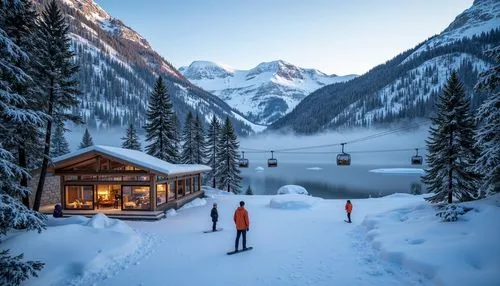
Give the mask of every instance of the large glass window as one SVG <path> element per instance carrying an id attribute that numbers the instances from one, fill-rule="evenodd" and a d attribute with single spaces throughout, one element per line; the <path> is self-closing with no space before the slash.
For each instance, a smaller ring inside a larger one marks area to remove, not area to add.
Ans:
<path id="1" fill-rule="evenodd" d="M 192 178 L 187 178 L 185 179 L 186 191 L 186 195 L 191 193 L 192 189 Z"/>
<path id="2" fill-rule="evenodd" d="M 150 195 L 151 191 L 149 186 L 123 186 L 122 191 L 123 195 L 122 196 L 123 210 L 151 210 L 150 199 Z"/>
<path id="3" fill-rule="evenodd" d="M 65 186 L 65 209 L 93 209 L 94 207 L 93 201 L 94 195 L 94 191 L 93 186 Z"/>
<path id="4" fill-rule="evenodd" d="M 85 181 L 98 181 L 98 176 L 88 175 L 82 175 L 80 178 L 80 180 Z"/>
<path id="5" fill-rule="evenodd" d="M 175 199 L 175 181 L 170 181 L 167 185 L 168 197 L 168 201 L 176 200 Z"/>
<path id="6" fill-rule="evenodd" d="M 120 185 L 98 185 L 97 188 L 96 207 L 99 209 L 118 209 L 120 205 L 120 189 L 121 189 Z"/>
<path id="7" fill-rule="evenodd" d="M 156 204 L 157 206 L 163 204 L 167 202 L 167 191 L 166 184 L 157 184 L 156 187 L 156 191 L 157 195 L 156 200 Z"/>
<path id="8" fill-rule="evenodd" d="M 122 181 L 122 177 L 120 176 L 113 176 L 109 175 L 105 175 L 103 176 L 99 176 L 99 180 L 102 181 Z"/>
<path id="9" fill-rule="evenodd" d="M 67 181 L 76 181 L 78 180 L 78 176 L 69 175 L 65 175 L 67 176 L 64 176 L 64 180 Z"/>
<path id="10" fill-rule="evenodd" d="M 177 180 L 177 198 L 180 198 L 184 196 L 185 194 L 185 180 L 181 179 L 182 180 Z"/>
<path id="11" fill-rule="evenodd" d="M 199 188 L 199 183 L 198 185 L 199 181 L 200 175 L 196 175 L 193 179 L 193 191 L 196 192 L 200 191 Z"/>

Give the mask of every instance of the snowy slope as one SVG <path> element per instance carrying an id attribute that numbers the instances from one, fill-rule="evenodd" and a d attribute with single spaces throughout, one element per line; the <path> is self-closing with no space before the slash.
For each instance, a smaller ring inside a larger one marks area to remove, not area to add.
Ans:
<path id="1" fill-rule="evenodd" d="M 222 120 L 227 116 L 232 119 L 236 131 L 241 134 L 247 134 L 252 132 L 255 125 L 239 114 L 223 101 L 216 96 L 207 92 L 192 84 L 175 68 L 152 48 L 146 39 L 118 19 L 114 18 L 92 0 L 63 0 L 61 6 L 70 25 L 70 38 L 76 55 L 75 60 L 80 67 L 78 78 L 82 95 L 79 112 L 83 115 L 83 119 L 91 129 L 108 130 L 112 128 L 122 129 L 129 123 L 134 123 L 140 132 L 145 122 L 147 103 L 151 89 L 157 76 L 162 75 L 172 100 L 180 122 L 183 122 L 186 115 L 189 111 L 200 113 L 206 121 L 214 115 Z M 43 5 L 48 0 L 37 0 L 38 4 Z"/>
<path id="2" fill-rule="evenodd" d="M 40 233 L 18 231 L 2 242 L 2 246 L 10 249 L 13 254 L 24 252 L 25 258 L 40 260 L 46 263 L 38 278 L 29 279 L 25 285 L 269 285 L 277 286 L 304 285 L 330 286 L 335 285 L 353 285 L 360 286 L 383 285 L 389 286 L 412 285 L 418 286 L 499 285 L 500 249 L 498 242 L 500 231 L 500 200 L 498 196 L 463 204 L 474 209 L 460 217 L 458 221 L 445 223 L 435 216 L 436 210 L 421 197 L 405 194 L 395 194 L 382 198 L 353 200 L 352 224 L 345 223 L 344 200 L 329 200 L 303 195 L 248 196 L 234 195 L 204 187 L 208 198 L 199 199 L 179 210 L 167 212 L 167 219 L 154 222 L 133 221 L 121 222 L 98 215 L 91 218 L 75 217 L 64 219 L 50 219 L 48 229 Z M 235 236 L 233 212 L 241 199 L 249 213 L 250 230 L 247 234 L 247 244 L 255 248 L 250 251 L 229 256 L 225 253 L 233 249 Z M 224 230 L 214 233 L 202 233 L 211 227 L 210 210 L 213 202 L 218 203 L 219 225 Z"/>
<path id="3" fill-rule="evenodd" d="M 458 41 L 464 38 L 470 38 L 474 36 L 478 36 L 491 30 L 500 28 L 500 1 L 496 0 L 475 0 L 472 7 L 471 7 L 456 17 L 454 21 L 441 33 L 433 37 L 427 41 L 407 58 L 407 60 L 411 59 L 426 51 Z M 403 61 L 404 64 L 407 61 Z"/>
<path id="4" fill-rule="evenodd" d="M 374 94 L 383 105 L 377 108 L 374 108 L 364 113 L 362 112 L 363 100 L 356 101 L 348 106 L 331 120 L 331 125 L 335 125 L 340 119 L 354 115 L 356 119 L 355 125 L 372 124 L 375 118 L 383 118 L 390 114 L 398 114 L 404 110 L 408 105 L 415 105 L 419 102 L 424 102 L 428 100 L 432 92 L 439 93 L 442 87 L 446 82 L 450 75 L 450 70 L 458 70 L 463 62 L 471 63 L 473 69 L 479 71 L 489 68 L 492 65 L 470 54 L 462 53 L 455 53 L 440 56 L 424 62 L 416 68 L 412 69 Z"/>
<path id="5" fill-rule="evenodd" d="M 262 63 L 250 70 L 240 70 L 221 64 L 205 61 L 195 61 L 188 67 L 183 67 L 179 69 L 186 78 L 196 85 L 216 95 L 249 118 L 257 123 L 267 125 L 278 119 L 292 110 L 305 96 L 323 86 L 352 79 L 355 75 L 340 76 L 332 75 L 327 75 L 317 70 L 300 68 L 286 62 L 280 60 Z"/>
<path id="6" fill-rule="evenodd" d="M 492 60 L 484 56 L 484 50 L 500 44 L 500 0 L 475 0 L 473 6 L 456 17 L 445 31 L 400 54 L 385 63 L 375 67 L 368 72 L 348 82 L 326 86 L 310 94 L 299 103 L 294 110 L 271 125 L 270 129 L 291 129 L 299 133 L 313 133 L 332 129 L 395 123 L 420 118 L 430 118 L 434 111 L 434 102 L 452 71 L 457 71 L 466 93 L 471 99 L 473 108 L 479 106 L 484 95 L 473 93 L 473 88 L 478 78 L 479 73 L 491 67 Z"/>

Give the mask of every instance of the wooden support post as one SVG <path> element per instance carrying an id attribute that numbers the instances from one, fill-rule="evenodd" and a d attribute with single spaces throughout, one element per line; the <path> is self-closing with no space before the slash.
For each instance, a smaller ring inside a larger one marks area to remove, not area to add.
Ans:
<path id="1" fill-rule="evenodd" d="M 151 205 L 150 210 L 156 211 L 156 200 L 157 196 L 156 183 L 156 176 L 155 174 L 151 174 L 150 177 L 150 203 Z"/>

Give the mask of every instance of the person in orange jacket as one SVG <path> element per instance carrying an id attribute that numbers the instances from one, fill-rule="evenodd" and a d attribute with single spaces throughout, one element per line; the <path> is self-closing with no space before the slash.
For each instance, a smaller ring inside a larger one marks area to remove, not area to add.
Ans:
<path id="1" fill-rule="evenodd" d="M 352 222 L 351 219 L 352 205 L 350 200 L 347 200 L 345 207 L 346 213 L 347 211 L 347 215 L 348 221 L 346 222 L 350 223 Z"/>
<path id="2" fill-rule="evenodd" d="M 242 241 L 243 249 L 244 251 L 247 247 L 246 246 L 246 232 L 249 231 L 249 219 L 247 210 L 244 207 L 245 204 L 244 201 L 240 201 L 239 205 L 241 205 L 235 210 L 233 218 L 236 226 L 237 234 L 235 242 L 235 251 L 238 251 L 239 240 L 241 235 L 243 237 Z"/>

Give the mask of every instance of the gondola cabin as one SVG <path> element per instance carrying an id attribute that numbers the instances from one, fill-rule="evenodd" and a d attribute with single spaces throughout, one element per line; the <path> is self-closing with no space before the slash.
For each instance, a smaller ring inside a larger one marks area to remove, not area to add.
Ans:
<path id="1" fill-rule="evenodd" d="M 342 149 L 341 153 L 338 154 L 336 159 L 338 167 L 339 166 L 349 166 L 351 163 L 351 158 L 350 154 L 344 152 L 344 147 L 346 143 L 341 143 Z"/>
<path id="2" fill-rule="evenodd" d="M 277 159 L 273 158 L 269 158 L 271 159 L 268 159 L 268 167 L 277 167 L 278 165 Z"/>
<path id="3" fill-rule="evenodd" d="M 278 162 L 276 158 L 274 158 L 273 153 L 274 155 L 274 151 L 271 151 L 272 156 L 268 160 L 268 167 L 276 167 L 278 166 Z"/>
<path id="4" fill-rule="evenodd" d="M 247 159 L 243 158 L 239 160 L 239 167 L 242 168 L 248 168 L 249 164 L 249 160 Z"/>
<path id="5" fill-rule="evenodd" d="M 338 154 L 336 159 L 337 161 L 337 165 L 340 166 L 349 166 L 351 163 L 351 158 L 350 154 L 344 153 L 340 153 L 342 154 Z"/>
<path id="6" fill-rule="evenodd" d="M 411 164 L 414 165 L 422 165 L 423 160 L 422 156 L 416 155 L 417 156 L 412 156 L 411 159 Z"/>
<path id="7" fill-rule="evenodd" d="M 411 159 L 411 164 L 414 165 L 422 165 L 423 161 L 423 157 L 419 155 L 418 154 L 418 148 L 414 149 L 416 150 L 416 155 L 412 156 Z"/>
<path id="8" fill-rule="evenodd" d="M 246 153 L 243 150 L 242 152 L 242 156 L 239 161 L 239 167 L 242 168 L 248 168 L 249 164 L 249 160 L 245 158 L 244 154 Z"/>

